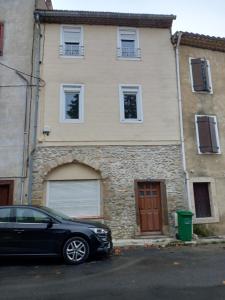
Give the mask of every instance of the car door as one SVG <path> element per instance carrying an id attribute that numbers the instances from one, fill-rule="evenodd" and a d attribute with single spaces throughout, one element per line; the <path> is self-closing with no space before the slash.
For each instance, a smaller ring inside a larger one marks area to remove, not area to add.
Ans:
<path id="1" fill-rule="evenodd" d="M 9 207 L 0 207 L 0 254 L 12 254 L 14 251 L 14 234 L 12 209 Z"/>
<path id="2" fill-rule="evenodd" d="M 26 207 L 21 207 L 17 208 L 16 207 L 14 228 L 15 236 L 15 242 L 17 246 L 17 254 L 56 254 L 58 250 L 57 220 L 50 223 L 48 222 L 52 219 L 48 215 L 41 211 L 32 208 Z"/>

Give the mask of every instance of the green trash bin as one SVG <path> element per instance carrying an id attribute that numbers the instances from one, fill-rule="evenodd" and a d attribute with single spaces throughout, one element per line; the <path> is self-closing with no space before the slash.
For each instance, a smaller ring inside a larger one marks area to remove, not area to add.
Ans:
<path id="1" fill-rule="evenodd" d="M 191 241 L 192 239 L 192 219 L 193 213 L 189 211 L 177 211 L 178 219 L 178 236 L 179 240 L 186 241 Z"/>

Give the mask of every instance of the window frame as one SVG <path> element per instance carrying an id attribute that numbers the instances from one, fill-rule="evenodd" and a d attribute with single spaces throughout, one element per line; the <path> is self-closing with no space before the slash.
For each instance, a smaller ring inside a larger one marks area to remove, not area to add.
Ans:
<path id="1" fill-rule="evenodd" d="M 60 27 L 60 57 L 67 58 L 83 58 L 84 56 L 84 45 L 83 30 L 83 26 L 81 25 L 76 25 L 62 24 Z M 64 54 L 64 29 L 66 28 L 73 29 L 80 29 L 80 43 L 79 47 L 83 48 L 79 55 L 68 55 Z"/>
<path id="2" fill-rule="evenodd" d="M 197 147 L 198 154 L 205 155 L 216 155 L 221 154 L 220 140 L 219 135 L 218 126 L 217 117 L 214 115 L 200 115 L 196 114 L 195 117 L 195 129 L 196 133 Z M 215 123 L 215 132 L 216 136 L 217 144 L 219 148 L 217 153 L 211 152 L 202 153 L 200 150 L 199 131 L 198 133 L 198 121 L 197 123 L 198 117 L 210 117 L 214 118 Z"/>
<path id="3" fill-rule="evenodd" d="M 189 182 L 190 192 L 190 197 L 192 209 L 193 214 L 194 212 L 193 219 L 193 223 L 196 224 L 215 223 L 219 222 L 219 214 L 218 210 L 217 201 L 216 188 L 215 179 L 210 177 L 197 177 L 195 178 L 191 178 Z M 194 190 L 193 183 L 203 183 L 201 182 L 208 183 L 209 188 L 208 192 L 209 192 L 210 205 L 211 213 L 211 217 L 205 217 L 197 218 L 196 215 L 195 205 Z"/>
<path id="4" fill-rule="evenodd" d="M 209 94 L 213 94 L 212 78 L 211 73 L 211 69 L 209 60 L 208 60 L 205 58 L 201 58 L 201 60 L 205 60 L 207 62 L 208 72 L 208 79 L 209 83 L 208 81 L 210 87 L 210 91 L 196 91 L 194 88 L 194 83 L 192 69 L 192 65 L 191 63 L 192 59 L 197 59 L 193 57 L 189 57 L 189 66 L 190 74 L 191 84 L 192 92 L 195 93 Z"/>
<path id="5" fill-rule="evenodd" d="M 120 122 L 123 123 L 143 123 L 143 116 L 142 97 L 142 89 L 141 85 L 133 84 L 120 84 L 119 87 L 119 92 L 120 110 Z M 137 105 L 137 119 L 127 119 L 125 118 L 124 103 L 124 91 L 127 92 L 132 91 L 130 92 L 136 91 L 137 93 L 136 101 Z"/>
<path id="6" fill-rule="evenodd" d="M 130 27 L 118 27 L 117 30 L 117 57 L 118 59 L 127 60 L 140 60 L 141 58 L 140 50 L 139 41 L 139 32 L 138 28 Z M 134 51 L 137 51 L 137 55 L 135 56 L 122 56 L 122 42 L 121 33 L 122 31 L 127 32 L 125 31 L 129 32 L 134 31 L 135 35 L 134 43 L 135 47 L 134 46 Z"/>
<path id="7" fill-rule="evenodd" d="M 82 84 L 72 84 L 62 83 L 60 89 L 60 123 L 83 123 L 84 121 L 84 85 Z M 73 92 L 71 91 L 77 92 L 78 90 L 80 95 L 79 98 L 79 118 L 77 119 L 66 119 L 65 116 L 65 87 L 67 87 L 67 90 Z"/>

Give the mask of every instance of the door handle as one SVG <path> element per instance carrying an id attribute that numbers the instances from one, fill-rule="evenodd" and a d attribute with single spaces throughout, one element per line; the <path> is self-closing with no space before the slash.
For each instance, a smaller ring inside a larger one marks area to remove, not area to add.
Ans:
<path id="1" fill-rule="evenodd" d="M 21 233 L 25 231 L 22 229 L 15 229 L 14 232 Z"/>

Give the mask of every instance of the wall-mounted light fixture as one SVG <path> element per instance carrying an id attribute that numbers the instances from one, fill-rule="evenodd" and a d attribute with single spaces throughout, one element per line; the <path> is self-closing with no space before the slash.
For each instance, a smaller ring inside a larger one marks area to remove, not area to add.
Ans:
<path id="1" fill-rule="evenodd" d="M 50 127 L 49 126 L 45 126 L 43 129 L 43 135 L 49 136 L 49 135 L 51 131 Z"/>

